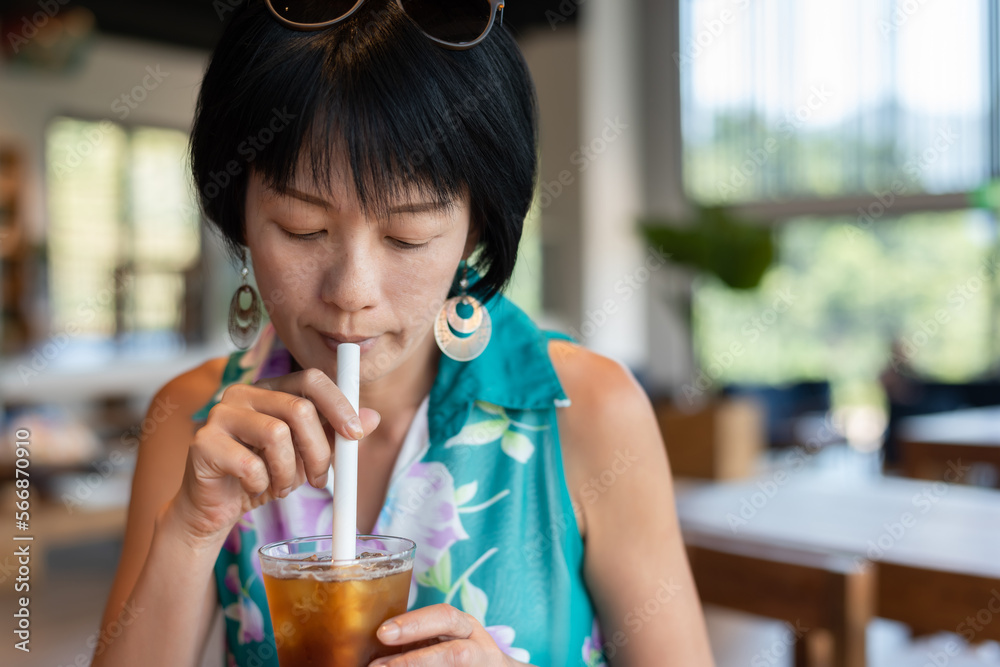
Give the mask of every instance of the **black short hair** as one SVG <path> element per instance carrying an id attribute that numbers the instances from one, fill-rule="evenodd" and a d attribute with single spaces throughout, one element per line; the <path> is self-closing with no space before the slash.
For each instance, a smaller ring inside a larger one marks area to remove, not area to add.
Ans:
<path id="1" fill-rule="evenodd" d="M 538 112 L 534 86 L 515 38 L 498 23 L 483 42 L 469 50 L 453 51 L 434 45 L 392 0 L 369 0 L 349 19 L 321 31 L 305 32 L 289 29 L 275 20 L 261 0 L 249 0 L 234 13 L 214 51 L 201 86 L 191 138 L 192 168 L 202 210 L 237 254 L 244 245 L 244 211 L 249 171 L 254 170 L 277 192 L 291 186 L 301 152 L 305 150 L 317 190 L 328 191 L 332 148 L 346 149 L 357 195 L 367 212 L 376 214 L 405 188 L 416 187 L 447 202 L 466 192 L 471 198 L 472 224 L 480 236 L 476 268 L 482 276 L 473 292 L 486 299 L 502 289 L 512 274 L 525 217 L 531 206 L 537 174 Z"/>

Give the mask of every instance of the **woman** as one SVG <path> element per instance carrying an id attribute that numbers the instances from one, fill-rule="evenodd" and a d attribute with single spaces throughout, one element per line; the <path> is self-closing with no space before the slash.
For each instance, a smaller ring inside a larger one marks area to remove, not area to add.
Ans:
<path id="1" fill-rule="evenodd" d="M 501 2 L 448 3 L 372 0 L 345 10 L 335 2 L 286 2 L 277 7 L 253 0 L 235 13 L 215 51 L 202 86 L 192 138 L 193 171 L 204 211 L 245 263 L 250 259 L 271 323 L 250 350 L 210 362 L 167 383 L 154 403 L 174 410 L 141 444 L 122 558 L 105 614 L 105 627 L 127 612 L 129 626 L 96 656 L 95 665 L 196 665 L 216 609 L 225 608 L 229 665 L 276 665 L 274 644 L 254 550 L 267 541 L 329 532 L 331 523 L 329 471 L 335 433 L 360 439 L 358 531 L 410 536 L 419 544 L 410 610 L 379 628 L 379 639 L 403 652 L 373 665 L 711 665 L 701 611 L 681 542 L 664 448 L 647 398 L 625 368 L 560 337 L 544 333 L 499 293 L 511 274 L 536 178 L 536 112 L 533 86 L 517 45 L 500 23 Z M 361 406 L 357 415 L 336 386 L 336 346 L 347 341 L 361 345 Z M 466 339 L 449 332 L 449 305 L 462 325 L 490 316 Z"/>

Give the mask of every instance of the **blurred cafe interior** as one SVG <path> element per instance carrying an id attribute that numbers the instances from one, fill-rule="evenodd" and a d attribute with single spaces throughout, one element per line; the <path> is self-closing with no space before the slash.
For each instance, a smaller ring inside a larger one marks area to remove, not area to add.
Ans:
<path id="1" fill-rule="evenodd" d="M 671 462 L 678 514 L 718 666 L 1000 666 L 1000 66 L 1000 4 L 987 0 L 510 0 L 503 24 L 516 35 L 535 80 L 541 113 L 539 185 L 507 296 L 538 322 L 630 367 L 650 396 Z M 12 536 L 18 432 L 31 431 L 34 616 L 37 642 L 30 656 L 0 645 L 3 665 L 86 665 L 119 553 L 138 443 L 156 421 L 153 394 L 176 373 L 232 351 L 225 318 L 240 275 L 217 236 L 203 224 L 189 177 L 188 136 L 206 60 L 236 0 L 148 0 L 142 3 L 63 0 L 0 3 L 0 523 Z M 0 601 L 13 605 L 13 566 L 0 554 Z M 202 664 L 223 664 L 218 644 Z"/>

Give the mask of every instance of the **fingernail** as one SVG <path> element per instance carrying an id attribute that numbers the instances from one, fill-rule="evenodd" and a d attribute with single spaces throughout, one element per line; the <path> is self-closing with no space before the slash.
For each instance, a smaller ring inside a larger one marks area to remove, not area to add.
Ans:
<path id="1" fill-rule="evenodd" d="M 387 623 L 380 627 L 378 632 L 380 639 L 391 641 L 398 639 L 401 633 L 400 627 L 395 623 Z"/>
<path id="2" fill-rule="evenodd" d="M 282 490 L 279 495 L 280 498 L 284 498 L 288 496 L 291 492 L 292 491 L 292 487 L 290 486 L 283 489 Z"/>
<path id="3" fill-rule="evenodd" d="M 329 475 L 328 473 L 323 473 L 322 475 L 316 478 L 313 484 L 314 488 L 320 489 L 325 487 L 327 483 Z"/>
<path id="4" fill-rule="evenodd" d="M 346 427 L 349 433 L 356 439 L 360 439 L 364 434 L 363 428 L 360 420 L 358 417 L 354 417 L 347 423 Z"/>

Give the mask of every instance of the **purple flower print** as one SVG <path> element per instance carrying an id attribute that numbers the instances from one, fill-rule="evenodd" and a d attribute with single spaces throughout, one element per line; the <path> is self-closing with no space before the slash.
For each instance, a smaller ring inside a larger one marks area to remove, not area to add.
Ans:
<path id="1" fill-rule="evenodd" d="M 234 563 L 227 568 L 225 579 L 225 585 L 230 592 L 236 594 L 240 594 L 242 590 L 239 574 L 239 566 Z"/>
<path id="2" fill-rule="evenodd" d="M 226 617 L 239 623 L 237 638 L 240 645 L 252 642 L 263 642 L 264 634 L 263 616 L 258 606 L 251 598 L 246 588 L 240 586 L 238 570 L 237 565 L 233 565 L 227 570 L 226 585 L 231 591 L 235 588 L 239 593 L 239 599 L 225 608 Z"/>
<path id="3" fill-rule="evenodd" d="M 585 639 L 582 649 L 582 656 L 585 667 L 606 667 L 607 664 L 602 650 L 603 642 L 602 634 L 597 619 L 595 619 L 592 626 L 592 632 L 591 636 Z"/>
<path id="4" fill-rule="evenodd" d="M 331 493 L 325 488 L 316 489 L 307 484 L 303 484 L 289 497 L 272 503 L 277 511 L 282 513 L 282 523 L 286 526 L 285 534 L 275 538 L 276 540 L 289 538 L 331 534 L 333 522 L 333 501 Z"/>
<path id="5" fill-rule="evenodd" d="M 456 505 L 454 479 L 444 464 L 436 462 L 413 464 L 405 475 L 393 484 L 385 505 L 376 523 L 375 532 L 379 534 L 400 536 L 412 540 L 418 545 L 414 569 L 415 577 L 433 568 L 445 555 L 455 542 L 470 538 L 463 527 Z"/>
<path id="6" fill-rule="evenodd" d="M 242 548 L 243 534 L 253 530 L 254 523 L 250 512 L 248 512 L 240 519 L 227 536 L 222 548 L 231 553 L 238 554 Z"/>
<path id="7" fill-rule="evenodd" d="M 509 626 L 489 626 L 484 628 L 491 636 L 497 644 L 500 649 L 507 655 L 516 660 L 525 663 L 530 663 L 530 655 L 528 651 L 518 648 L 512 647 L 515 637 L 515 632 L 513 628 Z"/>

